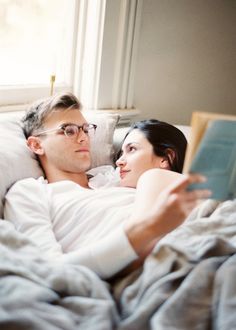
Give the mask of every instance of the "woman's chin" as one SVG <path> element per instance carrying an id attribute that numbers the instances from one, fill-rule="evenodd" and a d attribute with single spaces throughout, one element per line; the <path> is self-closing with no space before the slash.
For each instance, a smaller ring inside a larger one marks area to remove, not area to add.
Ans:
<path id="1" fill-rule="evenodd" d="M 120 182 L 120 186 L 123 187 L 136 188 L 136 185 L 132 182 L 129 180 L 121 179 Z"/>
<path id="2" fill-rule="evenodd" d="M 121 179 L 119 185 L 122 187 L 126 187 L 126 183 L 125 180 Z"/>

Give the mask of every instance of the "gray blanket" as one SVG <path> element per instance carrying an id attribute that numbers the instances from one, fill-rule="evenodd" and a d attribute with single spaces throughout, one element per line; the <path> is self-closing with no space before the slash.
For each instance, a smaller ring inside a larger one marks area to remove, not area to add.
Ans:
<path id="1" fill-rule="evenodd" d="M 219 205 L 215 202 L 209 200 L 202 204 L 189 218 L 186 223 L 164 238 L 156 246 L 151 256 L 146 260 L 142 272 L 137 272 L 122 280 L 116 282 L 114 286 L 114 295 L 119 303 L 122 319 L 118 329 L 140 329 L 172 330 L 176 329 L 187 330 L 194 330 L 217 329 L 222 330 L 236 329 L 236 204 L 236 200 L 225 202 Z"/>
<path id="2" fill-rule="evenodd" d="M 0 221 L 0 329 L 5 330 L 22 329 L 26 330 L 31 329 L 49 330 L 64 329 L 68 330 L 75 329 L 114 329 L 119 319 L 114 302 L 107 288 L 107 284 L 101 281 L 94 273 L 82 266 L 68 266 L 64 267 L 57 265 L 52 265 L 42 258 L 38 249 L 22 235 L 18 233 L 12 228 L 10 224 L 4 221 Z"/>
<path id="3" fill-rule="evenodd" d="M 123 278 L 117 278 L 108 284 L 102 281 L 94 274 L 86 268 L 79 266 L 68 266 L 64 267 L 50 264 L 40 256 L 39 250 L 23 236 L 15 231 L 8 223 L 0 220 L 0 329 L 120 329 L 194 330 L 217 329 L 221 330 L 236 329 L 236 200 L 219 204 L 209 200 L 202 204 L 189 218 L 183 225 L 161 240 L 147 259 L 142 269 L 138 270 Z"/>

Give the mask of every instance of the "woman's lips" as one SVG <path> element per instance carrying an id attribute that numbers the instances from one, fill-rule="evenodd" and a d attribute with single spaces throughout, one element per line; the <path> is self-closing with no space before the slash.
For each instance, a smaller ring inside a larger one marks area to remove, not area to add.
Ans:
<path id="1" fill-rule="evenodd" d="M 129 171 L 130 170 L 121 170 L 120 173 L 120 178 L 123 179 Z"/>

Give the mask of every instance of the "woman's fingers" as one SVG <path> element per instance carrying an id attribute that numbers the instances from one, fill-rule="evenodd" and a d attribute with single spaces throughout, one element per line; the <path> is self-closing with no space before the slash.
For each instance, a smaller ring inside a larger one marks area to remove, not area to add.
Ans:
<path id="1" fill-rule="evenodd" d="M 207 181 L 205 180 L 207 179 L 203 176 L 198 174 L 186 174 L 188 175 L 183 175 L 183 177 L 175 183 L 176 184 L 172 187 L 172 191 L 173 193 L 177 192 L 176 193 L 186 189 L 188 185 L 192 184 L 193 183 L 199 183 Z"/>
<path id="2" fill-rule="evenodd" d="M 186 193 L 186 199 L 190 200 L 205 199 L 210 197 L 212 193 L 211 192 L 210 190 L 204 189 L 198 189 L 193 191 L 188 191 L 184 192 Z"/>
<path id="3" fill-rule="evenodd" d="M 184 191 L 188 194 L 189 199 L 200 199 L 209 197 L 211 194 L 210 190 L 204 189 L 198 189 L 191 191 L 186 191 L 187 188 L 190 184 L 195 183 L 201 183 L 206 181 L 205 177 L 199 174 L 186 174 L 188 175 L 184 175 L 171 186 L 169 192 L 172 193 L 180 193 Z"/>

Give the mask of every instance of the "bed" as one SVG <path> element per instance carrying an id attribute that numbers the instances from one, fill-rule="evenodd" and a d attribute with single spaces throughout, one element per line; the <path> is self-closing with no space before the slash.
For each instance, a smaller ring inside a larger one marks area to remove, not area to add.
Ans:
<path id="1" fill-rule="evenodd" d="M 221 203 L 211 200 L 207 200 L 192 212 L 185 223 L 158 243 L 142 267 L 126 276 L 116 277 L 107 281 L 102 280 L 90 270 L 82 266 L 62 265 L 49 263 L 41 254 L 35 243 L 16 231 L 11 224 L 3 220 L 0 221 L 0 329 L 41 329 L 45 330 L 66 329 L 141 329 L 173 330 L 236 329 L 236 281 L 236 200 Z M 1 149 L 0 168 L 0 190 L 1 198 L 0 207 L 1 219 L 3 215 L 4 196 L 11 185 L 17 180 L 30 176 L 37 177 L 42 174 L 37 162 L 26 146 L 20 123 L 20 115 L 0 116 L 0 145 Z M 114 130 L 116 149 L 121 136 L 127 129 L 117 129 L 118 116 L 111 114 L 96 115 L 89 113 L 87 119 L 97 124 L 99 128 L 96 138 L 96 148 L 93 147 L 93 167 L 112 164 L 114 153 Z M 104 153 L 96 152 L 102 148 Z"/>

